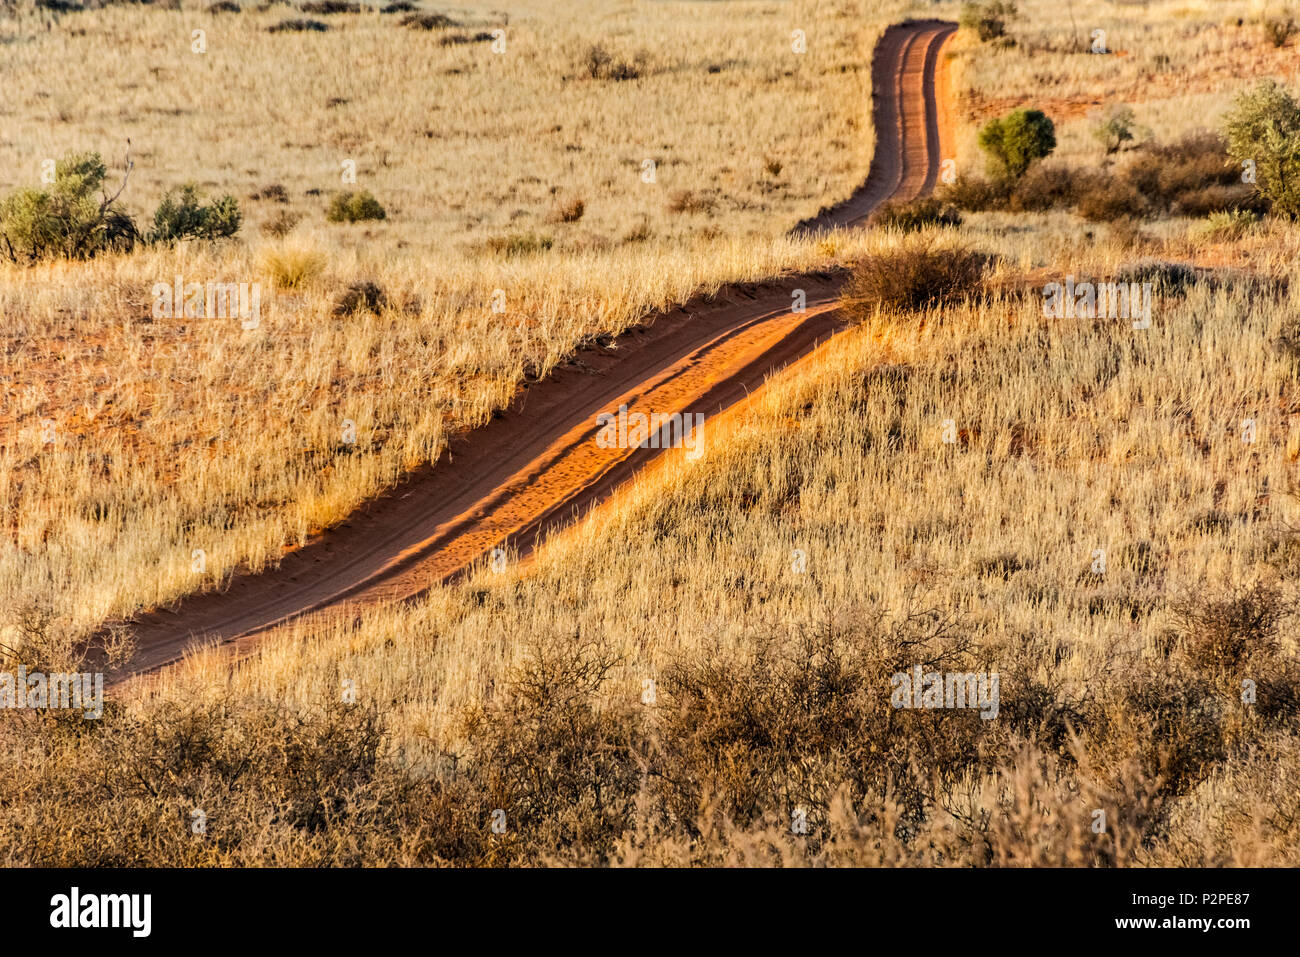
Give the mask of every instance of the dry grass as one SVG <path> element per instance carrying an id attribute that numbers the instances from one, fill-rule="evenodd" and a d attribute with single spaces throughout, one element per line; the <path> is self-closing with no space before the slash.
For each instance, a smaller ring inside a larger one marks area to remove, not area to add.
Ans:
<path id="1" fill-rule="evenodd" d="M 585 339 L 619 332 L 649 312 L 722 284 L 826 263 L 823 249 L 778 238 L 786 227 L 852 190 L 870 155 L 871 137 L 858 104 L 869 101 L 869 50 L 890 13 L 752 4 L 742 19 L 716 6 L 636 8 L 593 1 L 588 15 L 555 15 L 547 5 L 512 12 L 503 55 L 482 44 L 444 46 L 381 15 L 332 15 L 327 35 L 266 34 L 276 11 L 202 20 L 208 52 L 189 52 L 192 11 L 113 6 L 66 16 L 47 32 L 31 12 L 3 25 L 6 55 L 0 73 L 15 120 L 0 150 L 0 193 L 37 179 L 31 157 L 93 147 L 113 161 L 130 136 L 136 167 L 123 198 L 129 205 L 191 178 L 247 198 L 244 238 L 217 248 L 190 244 L 77 266 L 55 264 L 0 274 L 0 310 L 6 318 L 0 480 L 0 590 L 15 608 L 34 600 L 57 607 L 82 629 L 215 583 L 239 565 L 258 569 L 440 450 L 449 432 L 483 422 L 527 374 L 543 374 Z M 151 319 L 152 287 L 180 276 L 188 282 L 259 282 L 264 286 L 260 328 L 244 331 L 236 320 Z M 606 22 L 625 19 L 651 57 L 637 81 L 604 84 L 573 71 L 571 54 L 599 41 L 621 49 Z M 341 187 L 378 196 L 389 213 L 383 221 L 327 223 L 329 197 Z M 713 240 L 696 238 L 690 219 L 667 211 L 670 196 L 682 189 L 709 195 Z M 388 308 L 335 315 L 334 304 L 360 279 L 384 288 Z M 503 26 L 485 7 L 455 17 L 467 30 Z M 790 14 L 815 40 L 804 55 L 789 53 Z M 783 157 L 786 178 L 775 190 L 768 177 L 773 157 Z M 189 571 L 195 548 L 207 552 L 206 575 Z M 339 441 L 344 419 L 357 423 L 357 444 Z M 341 184 L 343 160 L 356 162 L 356 186 Z M 131 57 L 103 52 L 129 33 Z M 656 160 L 655 183 L 641 180 L 644 159 Z M 247 61 L 274 64 L 270 72 L 236 69 Z M 497 289 L 506 297 L 503 315 L 491 310 Z M 326 65 L 346 60 L 346 78 Z"/>
<path id="2" fill-rule="evenodd" d="M 171 755 L 185 714 L 219 739 L 253 740 L 257 775 L 211 781 L 225 747 L 185 756 L 162 792 L 170 805 L 204 807 L 221 830 L 202 850 L 184 838 L 185 815 L 158 829 L 152 853 L 177 862 L 352 861 L 367 854 L 399 862 L 1152 864 L 1165 862 L 1296 863 L 1295 830 L 1267 804 L 1274 776 L 1237 770 L 1266 760 L 1294 773 L 1297 667 L 1296 501 L 1282 494 L 1300 451 L 1300 413 L 1291 358 L 1275 345 L 1294 298 L 1262 299 L 1252 282 L 1221 279 L 1160 300 L 1150 331 L 1117 320 L 1043 320 L 1038 293 L 933 312 L 924 327 L 888 311 L 840 340 L 712 439 L 703 461 L 673 460 L 523 566 L 479 574 L 411 609 L 373 611 L 360 623 L 296 629 L 233 672 L 215 655 L 165 676 L 151 695 L 131 696 L 104 743 L 44 744 L 50 757 L 134 768 L 143 730 Z M 270 741 L 347 730 L 375 708 L 384 727 L 358 754 L 365 773 L 330 771 L 351 752 L 306 755 L 339 791 L 338 817 L 313 830 L 311 801 L 267 831 L 246 826 L 277 779 Z M 1001 673 L 1001 715 L 893 712 L 888 675 L 919 661 Z M 99 834 L 105 860 L 143 855 L 133 822 L 156 804 L 119 795 L 112 777 L 92 795 L 64 795 L 50 812 Z M 1118 266 L 1104 247 L 1045 267 L 1103 275 Z M 30 826 L 14 815 L 13 859 L 58 859 L 21 843 Z M 1241 789 L 1222 811 L 1196 802 L 1226 786 Z M 794 808 L 808 811 L 809 835 L 789 834 Z M 1253 706 L 1239 701 L 1243 675 L 1260 686 Z M 506 811 L 508 835 L 491 836 L 491 811 Z M 357 691 L 354 710 L 337 710 L 345 681 Z M 1240 419 L 1258 421 L 1257 442 L 1241 442 Z M 1114 823 L 1104 836 L 1090 830 L 1097 808 Z M 942 442 L 943 420 L 957 423 L 957 442 Z M 131 813 L 108 822 L 102 800 Z M 1209 829 L 1227 833 L 1217 844 L 1196 844 Z M 647 679 L 658 688 L 654 706 L 642 703 Z M 1106 571 L 1092 572 L 1097 549 L 1107 551 Z"/>
<path id="3" fill-rule="evenodd" d="M 877 299 L 862 323 L 715 429 L 699 462 L 671 456 L 591 518 L 500 574 L 486 568 L 412 607 L 370 610 L 361 620 L 297 625 L 236 668 L 208 653 L 127 694 L 95 728 L 45 715 L 0 726 L 0 743 L 34 773 L 0 778 L 0 861 L 68 864 L 67 848 L 92 846 L 96 863 L 408 863 L 1210 865 L 1300 864 L 1295 801 L 1300 573 L 1300 399 L 1297 388 L 1300 229 L 1267 219 L 1239 235 L 1206 234 L 1167 216 L 1125 233 L 1052 210 L 971 214 L 942 241 L 999 254 L 980 298 L 912 314 L 913 301 Z M 502 178 L 479 192 L 483 221 L 454 231 L 475 249 L 424 260 L 439 214 L 399 179 L 365 184 L 398 210 L 370 239 L 413 246 L 410 261 L 350 246 L 315 221 L 302 226 L 329 254 L 323 270 L 293 293 L 273 298 L 251 334 L 200 320 L 123 321 L 147 312 L 147 285 L 174 272 L 262 277 L 255 248 L 190 248 L 3 274 L 11 425 L 23 430 L 2 464 L 15 539 L 0 591 L 55 606 L 63 630 L 194 587 L 188 552 L 201 537 L 215 571 L 273 560 L 278 543 L 340 515 L 403 468 L 435 453 L 447 428 L 482 421 L 526 372 L 545 371 L 577 343 L 711 283 L 839 262 L 883 261 L 935 236 L 837 236 L 818 247 L 770 238 L 784 209 L 668 210 L 672 188 L 712 197 L 724 180 L 700 174 L 704 146 L 682 178 L 617 220 L 593 184 L 536 174 L 586 202 L 581 224 L 620 235 L 639 219 L 640 242 L 597 252 L 577 245 L 541 187 L 517 220 L 498 218 Z M 1241 53 L 1279 66 L 1262 31 L 1223 26 L 1235 5 L 1082 5 L 1124 56 L 1050 53 L 1060 13 L 1046 1 L 1025 3 L 1010 50 L 959 39 L 958 77 L 977 113 L 996 95 L 1023 105 L 1071 104 L 1150 88 L 1138 118 L 1169 143 L 1235 93 Z M 1163 285 L 1145 331 L 1124 320 L 1044 317 L 1043 283 L 1134 274 L 1146 257 L 1207 267 L 1196 280 Z M 893 710 L 888 676 L 918 661 L 1001 674 L 1000 716 Z M 657 45 L 638 80 L 573 79 L 602 125 L 638 84 L 675 82 Z M 1083 110 L 1059 116 L 1062 161 L 1087 168 L 1104 162 Z M 800 165 L 849 155 L 762 147 L 754 172 L 808 185 Z M 358 281 L 382 287 L 383 304 L 334 316 L 331 304 Z M 526 255 L 479 256 L 492 238 L 544 235 L 555 243 Z M 558 139 L 512 125 L 503 140 L 539 154 Z M 288 164 L 269 165 L 248 183 L 283 182 L 300 195 Z M 45 417 L 74 439 L 45 449 L 35 426 Z M 310 46 L 371 28 L 339 26 L 327 34 L 276 39 Z M 511 311 L 494 320 L 487 307 L 494 288 L 509 289 Z M 704 222 L 727 224 L 730 239 L 687 239 Z M 357 420 L 358 448 L 338 448 L 341 418 Z M 689 30 L 718 14 L 711 4 L 678 14 Z M 207 811 L 210 839 L 192 839 L 191 809 Z M 582 25 L 568 71 L 596 41 Z M 471 57 L 468 43 L 433 56 Z M 790 833 L 800 809 L 809 833 Z"/>

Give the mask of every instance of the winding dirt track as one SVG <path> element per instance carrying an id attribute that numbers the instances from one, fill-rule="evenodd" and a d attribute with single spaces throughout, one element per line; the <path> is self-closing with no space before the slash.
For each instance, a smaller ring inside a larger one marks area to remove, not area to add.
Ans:
<path id="1" fill-rule="evenodd" d="M 344 614 L 368 605 L 409 599 L 450 580 L 499 545 L 525 555 L 539 539 L 572 522 L 661 454 L 657 449 L 598 448 L 596 416 L 627 404 L 629 411 L 702 413 L 710 418 L 744 400 L 778 370 L 803 357 L 845 325 L 834 307 L 843 275 L 813 274 L 760 284 L 728 287 L 718 295 L 653 317 L 608 347 L 582 350 L 543 381 L 524 386 L 510 407 L 483 427 L 457 437 L 436 465 L 419 470 L 262 574 L 238 574 L 222 589 L 187 597 L 173 607 L 143 614 L 131 622 L 138 650 L 124 678 L 156 670 L 180 659 L 192 644 L 218 642 L 246 650 L 278 626 L 310 614 Z M 887 198 L 911 199 L 934 188 L 942 158 L 951 155 L 952 141 L 941 49 L 957 27 L 941 20 L 894 25 L 881 37 L 873 57 L 873 118 L 877 141 L 868 179 L 850 199 L 795 227 L 800 233 L 860 224 Z M 795 289 L 806 291 L 806 312 L 790 311 Z"/>

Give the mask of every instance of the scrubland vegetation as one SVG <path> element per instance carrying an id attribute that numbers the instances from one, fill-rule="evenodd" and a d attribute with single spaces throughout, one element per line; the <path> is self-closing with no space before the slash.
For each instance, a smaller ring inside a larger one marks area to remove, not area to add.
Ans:
<path id="1" fill-rule="evenodd" d="M 411 606 L 373 609 L 356 621 L 298 623 L 237 666 L 209 652 L 117 696 L 102 719 L 7 712 L 0 742 L 22 770 L 0 783 L 0 861 L 46 864 L 1296 865 L 1300 690 L 1300 438 L 1297 231 L 1282 183 L 1295 131 L 1266 77 L 1298 89 L 1292 35 L 1244 4 L 1081 4 L 1072 30 L 1050 2 L 938 8 L 965 27 L 952 43 L 961 135 L 956 176 L 933 200 L 883 210 L 872 233 L 788 240 L 781 231 L 849 191 L 866 166 L 869 45 L 884 24 L 914 10 L 744 5 L 592 6 L 572 23 L 539 8 L 509 24 L 519 61 L 489 59 L 487 15 L 351 12 L 315 3 L 325 32 L 271 34 L 289 8 L 221 14 L 257 22 L 241 43 L 293 43 L 279 69 L 344 56 L 391 79 L 379 93 L 290 83 L 261 101 L 302 121 L 247 174 L 223 141 L 204 151 L 213 171 L 142 165 L 151 146 L 132 139 L 149 196 L 195 181 L 213 193 L 259 191 L 240 205 L 260 234 L 289 208 L 304 219 L 268 237 L 186 241 L 3 267 L 0 288 L 5 334 L 3 595 L 13 596 L 6 661 L 53 668 L 77 659 L 76 637 L 112 618 L 195 589 L 189 550 L 208 549 L 210 583 L 237 566 L 259 567 L 438 450 L 449 429 L 483 422 L 524 377 L 543 375 L 578 344 L 724 281 L 849 264 L 843 307 L 857 325 L 718 423 L 701 462 L 671 454 L 588 519 L 501 575 L 485 568 Z M 150 285 L 185 276 L 262 277 L 279 289 L 252 332 L 184 318 L 147 321 Z M 1001 675 L 1000 714 L 894 709 L 889 678 L 914 666 Z M 1046 318 L 1041 289 L 1066 277 L 1155 282 L 1151 328 L 1108 317 Z M 46 45 L 88 43 L 131 25 L 157 45 L 185 11 L 111 8 L 62 14 L 50 35 L 7 43 L 30 72 Z M 44 74 L 76 148 L 114 153 L 112 138 L 87 145 L 82 112 L 125 101 L 144 58 L 104 90 Z M 292 156 L 295 137 L 332 177 L 344 149 L 371 151 L 351 200 L 367 189 L 386 217 L 325 222 L 339 183 Z M 421 69 L 502 102 L 481 116 L 468 95 L 443 101 L 435 136 L 411 146 Z M 785 67 L 791 23 L 817 23 L 833 50 Z M 420 42 L 420 68 L 398 78 L 381 70 L 390 44 Z M 1259 118 L 1276 120 L 1277 151 L 1247 157 L 1241 143 Z M 1020 110 L 1040 111 L 1009 126 L 1029 133 L 1027 151 L 981 129 Z M 369 124 L 351 147 L 331 117 L 349 104 Z M 666 144 L 657 192 L 644 192 L 639 163 Z M 16 143 L 51 142 L 18 112 Z M 355 418 L 362 441 L 338 443 L 342 418 Z M 344 99 L 333 107 L 283 101 L 325 93 Z M 499 287 L 512 305 L 503 316 L 488 307 Z M 162 137 L 176 117 L 141 120 Z"/>

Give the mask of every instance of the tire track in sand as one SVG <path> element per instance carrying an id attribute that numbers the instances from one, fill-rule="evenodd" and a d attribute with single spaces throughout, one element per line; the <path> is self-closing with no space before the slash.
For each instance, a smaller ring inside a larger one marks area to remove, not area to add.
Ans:
<path id="1" fill-rule="evenodd" d="M 628 331 L 609 348 L 593 346 L 580 351 L 545 380 L 522 386 L 511 406 L 481 428 L 455 437 L 437 464 L 421 469 L 260 574 L 238 573 L 221 587 L 140 615 L 128 623 L 138 644 L 134 660 L 116 680 L 157 670 L 180 659 L 193 644 L 222 643 L 243 654 L 278 627 L 308 615 L 351 614 L 369 605 L 411 599 L 458 576 L 498 545 L 527 555 L 539 539 L 572 523 L 661 454 L 658 449 L 599 449 L 595 416 L 627 404 L 629 412 L 704 413 L 707 421 L 738 404 L 776 371 L 805 356 L 846 325 L 834 308 L 843 274 L 812 274 L 755 284 L 731 286 L 709 299 L 699 298 Z M 873 51 L 873 117 L 877 140 L 867 181 L 850 198 L 794 228 L 800 233 L 861 224 L 887 198 L 912 199 L 934 188 L 942 159 L 952 151 L 951 123 L 940 52 L 957 25 L 941 21 L 920 21 L 890 26 Z M 807 311 L 791 313 L 794 289 L 806 291 Z"/>

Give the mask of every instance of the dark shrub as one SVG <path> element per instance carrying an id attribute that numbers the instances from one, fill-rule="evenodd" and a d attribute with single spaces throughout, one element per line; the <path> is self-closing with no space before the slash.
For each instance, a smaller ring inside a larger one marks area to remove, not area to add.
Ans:
<path id="1" fill-rule="evenodd" d="M 241 6 L 233 0 L 218 0 L 218 2 L 212 4 L 207 8 L 207 12 L 211 14 L 228 13 L 241 13 Z"/>
<path id="2" fill-rule="evenodd" d="M 695 214 L 711 212 L 716 204 L 713 198 L 705 194 L 689 190 L 677 190 L 670 195 L 667 209 L 672 212 L 677 213 Z"/>
<path id="3" fill-rule="evenodd" d="M 404 17 L 399 21 L 401 26 L 413 29 L 428 30 L 451 28 L 457 26 L 456 21 L 446 15 L 438 13 L 432 14 L 414 13 Z"/>
<path id="4" fill-rule="evenodd" d="M 917 310 L 959 301 L 972 297 L 980 291 L 987 259 L 985 255 L 960 247 L 939 246 L 932 237 L 914 237 L 896 246 L 870 255 L 857 265 L 842 294 L 841 306 L 851 318 L 861 321 L 872 318 L 880 309 Z"/>
<path id="5" fill-rule="evenodd" d="M 1185 263 L 1173 262 L 1152 258 L 1145 258 L 1124 266 L 1116 273 L 1116 281 L 1123 283 L 1140 283 L 1151 282 L 1156 289 L 1172 293 L 1181 292 L 1195 282 L 1197 278 L 1196 269 Z"/>
<path id="6" fill-rule="evenodd" d="M 440 45 L 445 46 L 460 45 L 481 42 L 491 42 L 494 38 L 492 32 L 481 31 L 472 34 L 464 33 L 452 33 L 441 36 L 439 40 Z"/>
<path id="7" fill-rule="evenodd" d="M 1260 205 L 1267 205 L 1266 200 L 1249 185 L 1237 183 L 1232 185 L 1213 185 L 1181 193 L 1170 209 L 1172 213 L 1179 215 L 1199 217 L 1226 211 L 1260 212 Z"/>
<path id="8" fill-rule="evenodd" d="M 1170 144 L 1147 143 L 1135 151 L 1132 158 L 1122 171 L 1121 178 L 1140 192 L 1157 211 L 1171 211 L 1185 194 L 1200 191 L 1211 186 L 1242 186 L 1237 169 L 1233 168 L 1224 139 L 1211 131 L 1195 131 Z"/>
<path id="9" fill-rule="evenodd" d="M 584 58 L 584 68 L 590 78 L 617 81 L 632 80 L 640 77 L 646 59 L 644 53 L 639 53 L 632 59 L 616 59 L 600 45 L 593 45 L 588 49 Z"/>
<path id="10" fill-rule="evenodd" d="M 1104 175 L 1100 175 L 1090 178 L 1077 197 L 1077 212 L 1092 222 L 1111 222 L 1119 219 L 1145 216 L 1149 208 L 1146 201 L 1136 188 L 1130 184 Z"/>
<path id="11" fill-rule="evenodd" d="M 300 4 L 299 9 L 306 13 L 321 15 L 342 14 L 355 14 L 361 12 L 360 4 L 343 0 L 309 0 Z"/>
<path id="12" fill-rule="evenodd" d="M 388 299 L 382 288 L 372 281 L 359 281 L 350 284 L 336 302 L 333 311 L 336 316 L 346 316 L 364 312 L 377 314 L 388 305 Z"/>
<path id="13" fill-rule="evenodd" d="M 282 238 L 292 231 L 301 219 L 301 215 L 288 209 L 278 211 L 276 215 L 262 225 L 261 230 L 264 235 Z"/>
<path id="14" fill-rule="evenodd" d="M 1061 165 L 1035 164 L 1017 183 L 1007 202 L 1008 209 L 1016 212 L 1025 211 L 1039 212 L 1057 208 L 1067 208 L 1073 205 L 1080 188 L 1087 182 L 1087 177 L 1072 168 Z"/>
<path id="15" fill-rule="evenodd" d="M 1264 32 L 1270 43 L 1276 48 L 1282 48 L 1297 30 L 1294 19 L 1290 14 L 1285 13 L 1276 17 L 1266 17 L 1263 22 Z"/>
<path id="16" fill-rule="evenodd" d="M 287 203 L 289 200 L 289 195 L 287 189 L 281 184 L 276 183 L 268 185 L 262 189 L 251 194 L 249 198 L 255 200 L 263 200 L 281 203 Z"/>
<path id="17" fill-rule="evenodd" d="M 961 224 L 961 216 L 953 206 L 933 197 L 926 197 L 908 202 L 888 202 L 882 205 L 872 217 L 872 223 L 878 227 L 910 232 L 934 226 L 956 227 Z"/>
<path id="18" fill-rule="evenodd" d="M 1006 20 L 1016 15 L 1017 11 L 1015 4 L 1004 0 L 992 0 L 985 3 L 967 3 L 963 5 L 960 20 L 961 26 L 975 31 L 981 41 L 987 42 L 1006 36 Z"/>
<path id="19" fill-rule="evenodd" d="M 228 194 L 211 203 L 204 203 L 201 191 L 193 183 L 168 191 L 154 214 L 154 225 L 149 237 L 151 242 L 171 243 L 186 239 L 204 239 L 209 240 L 233 236 L 240 228 L 242 217 L 237 201 Z"/>
<path id="20" fill-rule="evenodd" d="M 585 213 L 585 204 L 583 200 L 575 198 L 558 204 L 551 216 L 552 222 L 571 223 L 579 221 Z"/>
<path id="21" fill-rule="evenodd" d="M 269 32 L 275 33 L 282 32 L 323 32 L 329 29 L 328 25 L 319 21 L 307 19 L 287 19 L 267 28 Z"/>
<path id="22" fill-rule="evenodd" d="M 994 210 L 1004 208 L 1010 197 L 1014 183 L 1004 178 L 989 180 L 971 176 L 961 175 L 953 183 L 941 187 L 935 194 L 943 201 L 951 204 L 959 209 L 974 211 Z"/>

